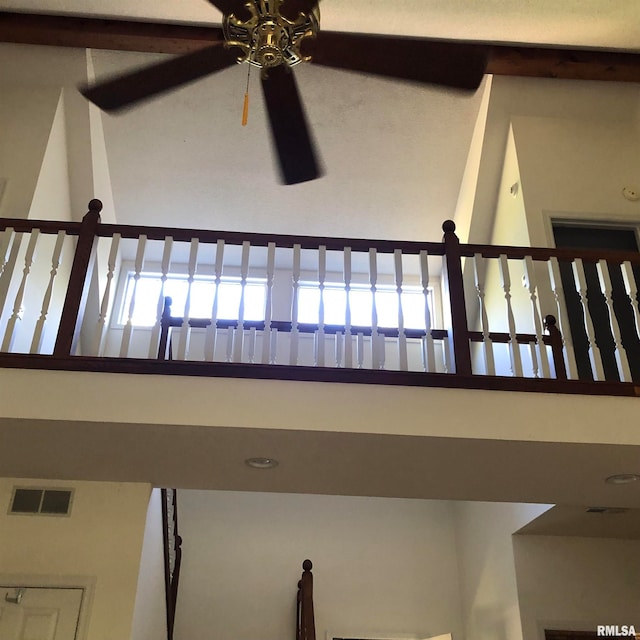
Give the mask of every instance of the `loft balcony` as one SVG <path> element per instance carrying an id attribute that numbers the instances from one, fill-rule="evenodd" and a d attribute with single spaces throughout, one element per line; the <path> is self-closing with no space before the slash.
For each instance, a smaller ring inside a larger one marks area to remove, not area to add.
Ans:
<path id="1" fill-rule="evenodd" d="M 100 222 L 101 203 L 94 199 L 81 223 L 0 218 L 0 367 L 314 381 L 630 396 L 640 395 L 640 312 L 638 294 L 640 255 L 636 252 L 537 248 L 460 244 L 451 221 L 443 223 L 444 236 L 440 242 L 410 242 L 259 234 L 106 224 Z"/>

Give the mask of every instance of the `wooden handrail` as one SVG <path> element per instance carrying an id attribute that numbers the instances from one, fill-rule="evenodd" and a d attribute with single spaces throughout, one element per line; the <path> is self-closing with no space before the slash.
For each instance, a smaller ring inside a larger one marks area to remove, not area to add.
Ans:
<path id="1" fill-rule="evenodd" d="M 303 571 L 301 579 L 298 584 L 296 615 L 296 640 L 315 640 L 315 622 L 313 598 L 313 587 L 312 562 L 308 559 L 303 562 Z"/>
<path id="2" fill-rule="evenodd" d="M 182 554 L 182 539 L 178 532 L 177 497 L 176 489 L 163 489 L 161 491 L 162 507 L 163 539 L 165 586 L 166 615 L 167 623 L 167 640 L 172 640 L 174 628 Z M 171 515 L 169 511 L 169 501 L 171 501 Z M 173 563 L 170 561 L 173 553 Z"/>

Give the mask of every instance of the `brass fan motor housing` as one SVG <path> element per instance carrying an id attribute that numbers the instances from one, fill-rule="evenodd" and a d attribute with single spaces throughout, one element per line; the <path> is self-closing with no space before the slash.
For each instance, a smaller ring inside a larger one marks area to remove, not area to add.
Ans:
<path id="1" fill-rule="evenodd" d="M 300 53 L 301 42 L 306 38 L 316 36 L 319 30 L 319 11 L 317 3 L 309 13 L 299 13 L 295 20 L 291 20 L 281 14 L 281 5 L 287 0 L 249 0 L 245 6 L 252 15 L 248 20 L 242 21 L 233 14 L 225 15 L 223 19 L 223 33 L 228 47 L 234 46 L 242 49 L 243 53 L 238 59 L 238 63 L 246 62 L 254 66 L 265 69 L 283 64 L 294 66 L 309 59 Z"/>

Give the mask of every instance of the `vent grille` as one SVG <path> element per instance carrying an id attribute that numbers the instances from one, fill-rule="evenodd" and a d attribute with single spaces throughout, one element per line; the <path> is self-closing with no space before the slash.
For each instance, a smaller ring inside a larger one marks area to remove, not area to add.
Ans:
<path id="1" fill-rule="evenodd" d="M 620 514 L 625 513 L 629 510 L 627 508 L 613 507 L 590 507 L 586 509 L 586 513 L 609 514 Z"/>
<path id="2" fill-rule="evenodd" d="M 69 489 L 17 488 L 14 488 L 9 514 L 16 514 L 68 515 L 70 512 L 73 492 Z"/>

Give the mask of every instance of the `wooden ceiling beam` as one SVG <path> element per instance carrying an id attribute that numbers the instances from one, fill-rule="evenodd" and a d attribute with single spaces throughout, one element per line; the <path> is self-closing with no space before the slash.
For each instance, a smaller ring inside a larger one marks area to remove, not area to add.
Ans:
<path id="1" fill-rule="evenodd" d="M 168 23 L 127 21 L 122 20 L 0 12 L 0 42 L 84 48 L 119 50 L 177 54 L 188 53 L 212 44 L 225 41 L 220 27 L 205 27 Z"/>
<path id="2" fill-rule="evenodd" d="M 101 49 L 136 51 L 178 54 L 191 52 L 208 45 L 224 41 L 221 28 L 164 23 L 35 14 L 0 12 L 0 42 Z M 493 44 L 487 72 L 496 75 L 630 82 L 640 82 L 640 53 L 566 48 L 516 46 Z"/>

